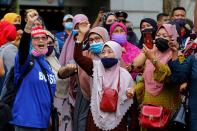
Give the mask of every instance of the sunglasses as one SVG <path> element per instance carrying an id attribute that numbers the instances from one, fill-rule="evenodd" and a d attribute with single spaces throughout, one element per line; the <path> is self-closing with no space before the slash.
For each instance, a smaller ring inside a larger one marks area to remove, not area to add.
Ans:
<path id="1" fill-rule="evenodd" d="M 41 41 L 46 41 L 47 39 L 47 37 L 45 36 L 41 36 L 43 37 L 32 37 L 33 40 L 38 41 L 43 40 Z"/>

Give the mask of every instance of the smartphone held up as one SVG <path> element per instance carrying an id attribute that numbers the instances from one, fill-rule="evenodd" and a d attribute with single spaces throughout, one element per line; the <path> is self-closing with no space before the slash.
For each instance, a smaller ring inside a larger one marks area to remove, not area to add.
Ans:
<path id="1" fill-rule="evenodd" d="M 144 40 L 144 44 L 145 44 L 147 48 L 152 49 L 153 47 L 153 41 L 152 36 L 152 32 L 144 32 L 143 34 Z"/>

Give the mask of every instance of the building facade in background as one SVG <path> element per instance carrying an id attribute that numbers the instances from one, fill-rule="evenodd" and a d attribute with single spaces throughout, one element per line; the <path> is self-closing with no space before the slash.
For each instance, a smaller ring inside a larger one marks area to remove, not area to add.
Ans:
<path id="1" fill-rule="evenodd" d="M 63 30 L 62 21 L 63 16 L 68 13 L 74 15 L 78 13 L 82 13 L 86 14 L 89 18 L 91 23 L 93 23 L 97 16 L 100 7 L 104 7 L 113 11 L 117 11 L 121 10 L 127 12 L 128 14 L 128 20 L 132 22 L 133 24 L 134 30 L 139 38 L 141 35 L 139 29 L 140 20 L 147 17 L 152 18 L 156 20 L 156 18 L 157 14 L 163 12 L 164 9 L 165 10 L 165 5 L 167 1 L 167 8 L 172 7 L 167 10 L 169 12 L 173 7 L 179 5 L 185 7 L 187 11 L 187 17 L 192 20 L 193 20 L 194 5 L 195 1 L 196 0 L 0 0 L 0 17 L 1 19 L 6 12 L 14 11 L 19 12 L 23 16 L 25 10 L 29 8 L 34 8 L 38 10 L 38 11 L 45 21 L 46 25 L 47 26 L 49 30 L 59 30 L 57 31 Z"/>
<path id="2" fill-rule="evenodd" d="M 110 0 L 110 8 L 112 11 L 116 11 L 120 10 L 125 11 L 128 13 L 128 20 L 132 22 L 134 27 L 134 29 L 139 39 L 141 35 L 139 28 L 140 20 L 147 17 L 152 18 L 156 20 L 156 18 L 157 14 L 163 12 L 164 5 L 163 7 L 164 2 L 167 2 L 172 8 L 178 5 L 185 7 L 185 8 L 187 11 L 187 17 L 192 20 L 193 20 L 194 10 L 195 0 Z M 168 13 L 170 13 L 169 11 Z"/>

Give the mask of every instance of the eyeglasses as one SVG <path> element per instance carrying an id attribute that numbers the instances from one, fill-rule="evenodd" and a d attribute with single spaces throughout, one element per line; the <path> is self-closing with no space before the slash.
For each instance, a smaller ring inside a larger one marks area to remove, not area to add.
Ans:
<path id="1" fill-rule="evenodd" d="M 94 42 L 100 42 L 101 38 L 102 37 L 97 36 L 93 38 L 89 38 L 89 42 L 90 44 Z"/>
<path id="2" fill-rule="evenodd" d="M 124 19 L 118 19 L 118 22 L 121 22 L 126 23 L 126 20 Z"/>
<path id="3" fill-rule="evenodd" d="M 33 40 L 38 41 L 43 40 L 41 41 L 46 41 L 47 39 L 47 37 L 45 36 L 41 36 L 43 37 L 32 37 Z"/>
<path id="4" fill-rule="evenodd" d="M 53 43 L 54 42 L 51 41 L 47 42 L 47 45 L 53 45 Z"/>

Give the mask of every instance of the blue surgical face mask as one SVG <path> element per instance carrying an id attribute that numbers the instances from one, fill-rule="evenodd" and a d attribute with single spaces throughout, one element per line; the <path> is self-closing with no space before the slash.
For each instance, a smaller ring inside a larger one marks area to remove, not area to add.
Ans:
<path id="1" fill-rule="evenodd" d="M 72 31 L 72 35 L 75 36 L 78 34 L 78 30 L 77 29 L 73 29 Z"/>
<path id="2" fill-rule="evenodd" d="M 90 48 L 89 48 L 92 53 L 96 54 L 100 54 L 102 50 L 103 44 L 103 42 L 95 42 L 91 44 L 90 43 Z"/>
<path id="3" fill-rule="evenodd" d="M 64 28 L 67 30 L 72 30 L 73 28 L 73 23 L 71 22 L 67 22 L 64 24 Z"/>

